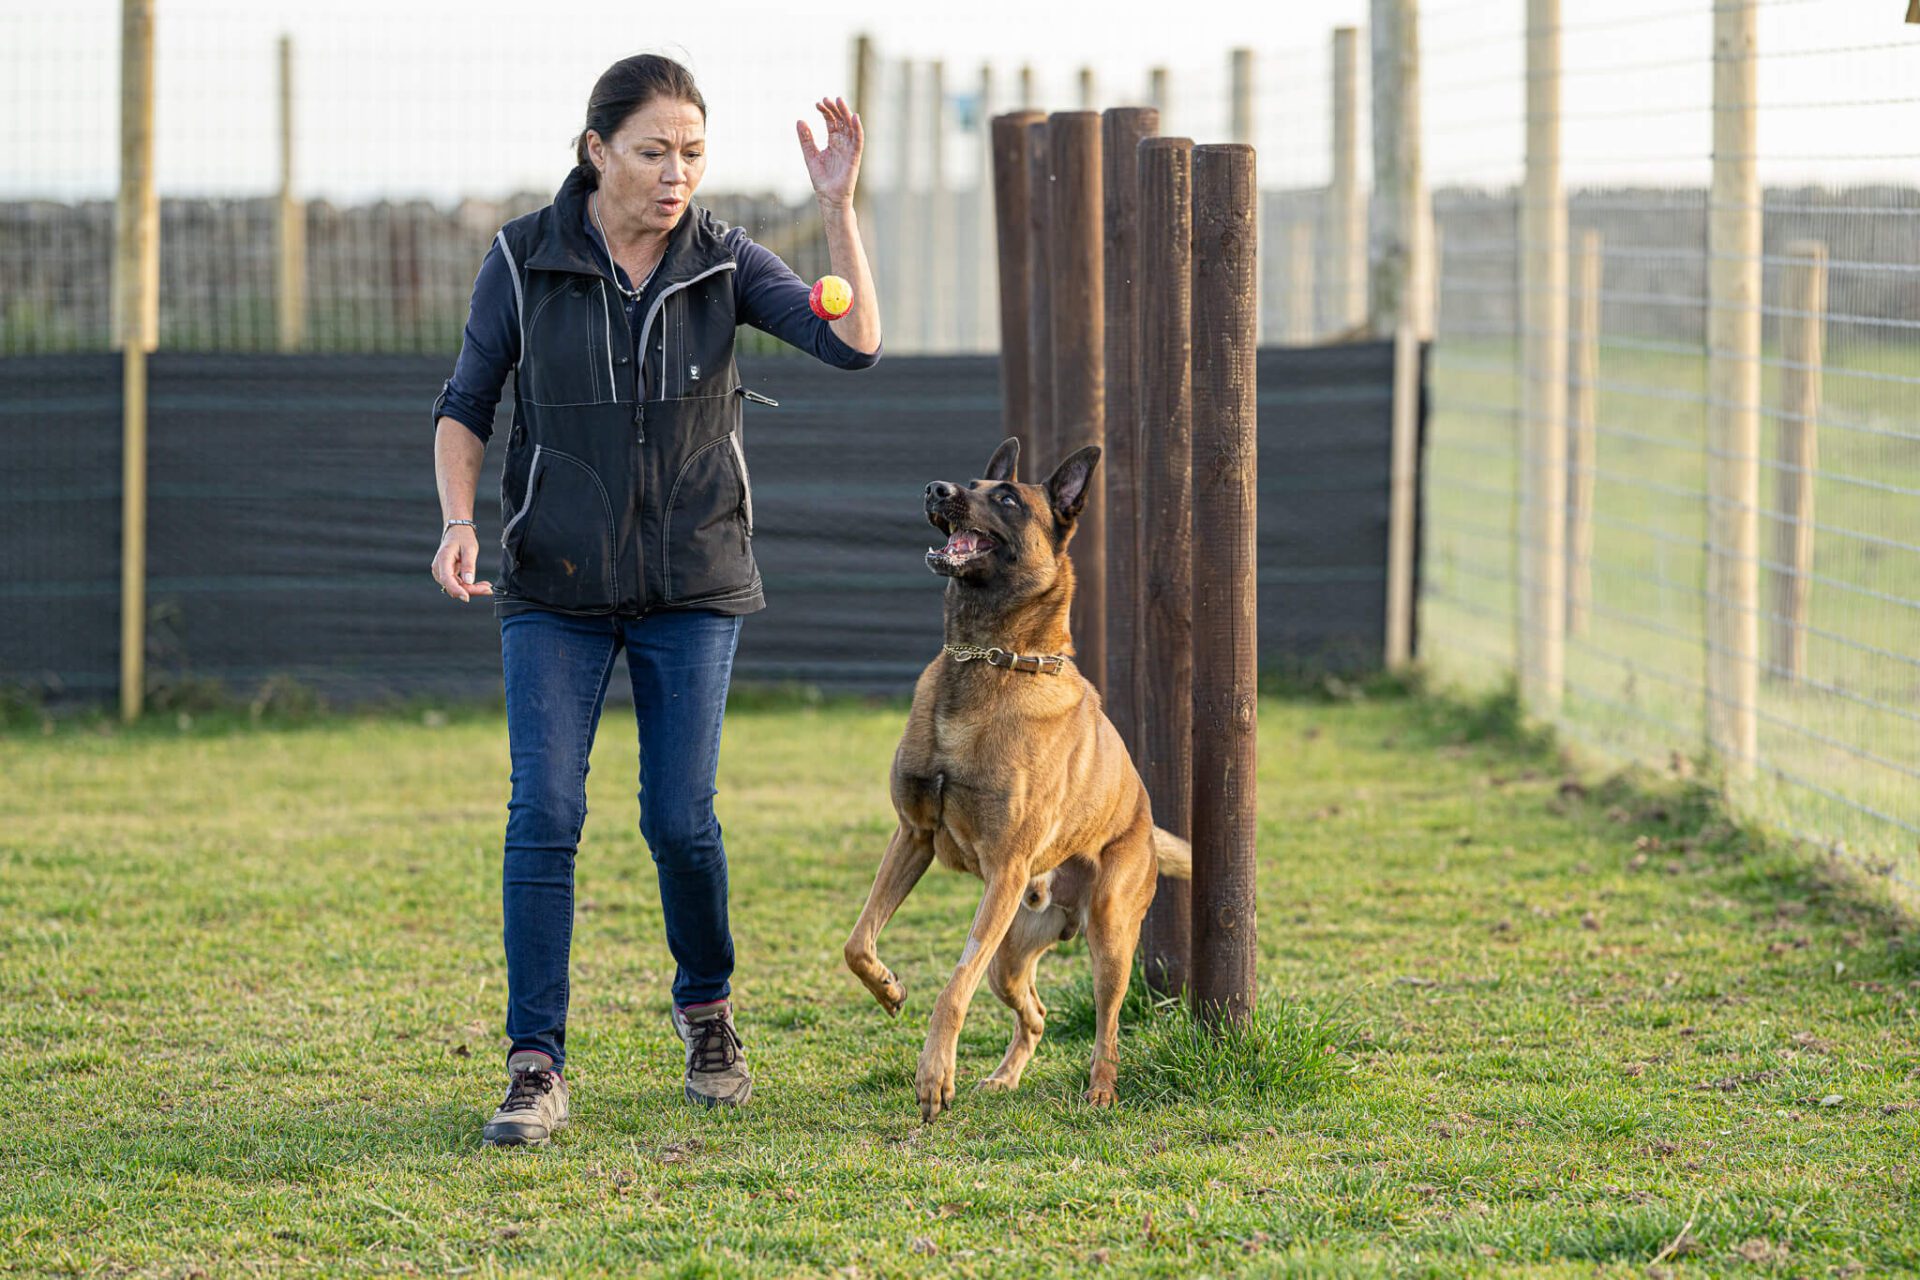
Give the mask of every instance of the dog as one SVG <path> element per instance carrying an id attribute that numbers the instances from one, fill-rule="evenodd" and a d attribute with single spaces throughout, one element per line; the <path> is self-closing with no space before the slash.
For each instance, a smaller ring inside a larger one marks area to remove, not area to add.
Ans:
<path id="1" fill-rule="evenodd" d="M 949 540 L 925 555 L 930 569 L 946 578 L 943 650 L 919 676 L 907 725 L 891 766 L 890 789 L 898 824 L 844 952 L 846 963 L 890 1016 L 901 1012 L 904 986 L 876 954 L 877 937 L 934 860 L 981 878 L 986 886 L 958 964 L 935 1004 L 914 1080 L 923 1122 L 929 1123 L 954 1100 L 957 1037 L 982 977 L 1014 1013 L 1014 1031 L 1004 1058 L 980 1087 L 1012 1091 L 1042 1038 L 1047 1011 L 1033 989 L 1036 962 L 1049 948 L 1085 932 L 1095 981 L 1096 1029 L 1086 1100 L 1100 1107 L 1116 1098 L 1118 1019 L 1142 922 L 1161 874 L 1191 878 L 1191 849 L 1186 841 L 1153 825 L 1147 791 L 1097 692 L 1073 664 L 1068 621 L 1075 580 L 1068 548 L 1102 451 L 1086 447 L 1065 458 L 1043 485 L 1017 481 L 1019 442 L 1009 438 L 995 451 L 982 478 L 963 485 L 937 480 L 924 491 L 927 519 Z"/>

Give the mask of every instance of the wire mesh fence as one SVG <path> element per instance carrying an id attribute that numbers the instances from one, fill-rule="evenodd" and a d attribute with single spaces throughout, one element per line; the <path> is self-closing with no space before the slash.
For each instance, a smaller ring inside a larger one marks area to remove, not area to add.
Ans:
<path id="1" fill-rule="evenodd" d="M 1920 877 L 1920 431 L 1920 227 L 1910 141 L 1920 134 L 1920 29 L 1896 25 L 1898 14 L 1830 0 L 1701 0 L 1558 22 L 1559 145 L 1569 229 L 1564 280 L 1550 301 L 1567 325 L 1563 492 L 1528 484 L 1543 424 L 1531 420 L 1527 290 L 1544 287 L 1523 262 L 1528 75 L 1526 5 L 1464 6 L 1425 14 L 1429 152 L 1442 250 L 1423 607 L 1427 658 L 1452 677 L 1478 683 L 1520 674 L 1558 646 L 1559 686 L 1529 700 L 1573 736 L 1624 756 L 1667 760 L 1700 754 L 1715 721 L 1751 724 L 1751 744 L 1713 759 L 1740 811 L 1915 887 Z M 1715 267 L 1756 267 L 1757 296 L 1717 294 Z M 1753 162 L 1751 194 L 1716 195 L 1715 167 Z M 1750 208 L 1760 221 L 1752 249 L 1715 234 Z M 1756 347 L 1728 343 L 1716 318 L 1758 320 Z M 1754 20 L 1754 47 L 1715 42 L 1728 16 Z M 1728 148 L 1727 121 L 1738 113 L 1753 124 L 1751 155 Z M 1751 74 L 1744 92 L 1715 92 L 1716 71 Z M 1752 381 L 1730 395 L 1711 372 L 1716 363 Z M 1730 438 L 1719 425 L 1744 413 L 1756 421 L 1751 436 Z M 1748 475 L 1747 488 L 1724 488 L 1715 471 Z"/>

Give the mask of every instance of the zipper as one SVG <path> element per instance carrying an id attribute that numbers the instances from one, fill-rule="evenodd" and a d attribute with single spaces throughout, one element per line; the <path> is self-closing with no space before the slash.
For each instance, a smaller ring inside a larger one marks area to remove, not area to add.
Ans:
<path id="1" fill-rule="evenodd" d="M 780 403 L 776 400 L 754 391 L 742 385 L 735 388 L 735 393 L 741 395 L 749 401 L 771 407 L 778 407 Z"/>

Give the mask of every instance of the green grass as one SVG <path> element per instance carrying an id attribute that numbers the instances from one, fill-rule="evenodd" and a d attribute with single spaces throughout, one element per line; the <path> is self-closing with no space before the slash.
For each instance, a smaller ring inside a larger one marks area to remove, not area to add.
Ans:
<path id="1" fill-rule="evenodd" d="M 882 941 L 910 990 L 906 1016 L 890 1023 L 840 965 L 839 950 L 890 827 L 885 783 L 900 707 L 746 699 L 729 718 L 719 801 L 733 868 L 739 1004 L 759 1087 L 743 1114 L 696 1114 L 681 1104 L 653 870 L 635 829 L 632 721 L 612 708 L 599 735 L 581 861 L 571 1044 L 575 1124 L 547 1151 L 484 1150 L 477 1131 L 501 1088 L 498 866 L 508 766 L 498 715 L 168 721 L 129 732 L 76 724 L 0 735 L 0 1047 L 9 1065 L 10 1120 L 0 1150 L 0 1273 L 122 1276 L 411 1274 L 918 1275 L 1660 1275 L 1886 1275 L 1919 1269 L 1920 941 L 1871 886 L 1740 833 L 1697 787 L 1648 773 L 1581 780 L 1498 699 L 1474 706 L 1341 687 L 1335 696 L 1264 701 L 1261 718 L 1261 1020 L 1224 1045 L 1196 1038 L 1183 1016 L 1136 994 L 1123 1022 L 1122 1105 L 1100 1113 L 1080 1102 L 1091 1025 L 1082 945 L 1041 966 L 1054 1024 L 1017 1096 L 962 1093 L 955 1111 L 922 1129 L 910 1083 L 931 997 L 958 954 L 978 882 L 934 869 Z M 963 1079 L 992 1069 L 1010 1018 L 983 992 L 959 1048 Z"/>

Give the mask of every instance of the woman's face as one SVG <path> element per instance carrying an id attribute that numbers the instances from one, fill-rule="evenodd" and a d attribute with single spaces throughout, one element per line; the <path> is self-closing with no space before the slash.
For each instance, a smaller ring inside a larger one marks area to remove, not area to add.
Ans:
<path id="1" fill-rule="evenodd" d="M 600 170 L 600 197 L 609 210 L 619 210 L 624 220 L 637 220 L 646 231 L 667 232 L 674 227 L 705 174 L 705 120 L 699 108 L 688 102 L 657 97 L 630 115 L 607 140 L 594 131 L 588 131 L 588 156 Z"/>

